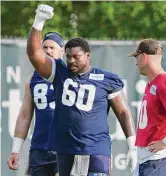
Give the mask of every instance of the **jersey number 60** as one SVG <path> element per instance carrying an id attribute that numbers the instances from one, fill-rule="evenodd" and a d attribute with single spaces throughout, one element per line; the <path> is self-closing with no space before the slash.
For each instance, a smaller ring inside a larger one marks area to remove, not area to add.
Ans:
<path id="1" fill-rule="evenodd" d="M 95 96 L 96 88 L 94 85 L 87 85 L 89 84 L 80 85 L 79 89 L 78 87 L 78 83 L 73 81 L 73 80 L 69 78 L 65 80 L 64 85 L 62 99 L 62 103 L 67 106 L 73 106 L 75 102 L 75 104 L 78 109 L 86 111 L 90 111 L 92 108 Z M 69 89 L 70 85 L 71 86 L 74 88 L 78 88 L 78 92 L 77 93 L 74 91 Z M 88 101 L 84 102 L 84 98 L 86 91 L 88 92 L 87 100 Z"/>

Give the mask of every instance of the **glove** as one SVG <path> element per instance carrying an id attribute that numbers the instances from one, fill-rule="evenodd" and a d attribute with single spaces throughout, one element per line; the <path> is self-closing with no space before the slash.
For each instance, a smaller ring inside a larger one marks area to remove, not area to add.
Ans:
<path id="1" fill-rule="evenodd" d="M 36 29 L 38 30 L 42 30 L 44 25 L 45 21 L 52 18 L 54 14 L 53 11 L 54 10 L 51 6 L 40 4 L 42 5 L 39 5 L 36 11 L 36 14 L 34 22 L 32 26 Z"/>
<path id="2" fill-rule="evenodd" d="M 11 153 L 11 154 L 7 162 L 8 164 L 9 169 L 15 170 L 18 169 L 19 153 Z"/>
<path id="3" fill-rule="evenodd" d="M 131 136 L 127 138 L 127 142 L 129 147 L 129 150 L 127 154 L 126 161 L 126 166 L 132 174 L 135 168 L 136 168 L 137 162 L 137 150 L 135 144 L 135 136 Z"/>

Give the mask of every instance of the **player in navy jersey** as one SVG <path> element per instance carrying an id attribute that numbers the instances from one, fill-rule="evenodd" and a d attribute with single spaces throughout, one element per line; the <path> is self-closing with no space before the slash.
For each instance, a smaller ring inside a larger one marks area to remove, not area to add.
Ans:
<path id="1" fill-rule="evenodd" d="M 136 57 L 136 64 L 141 74 L 147 77 L 149 82 L 147 83 L 140 111 L 136 139 L 136 143 L 138 154 L 138 162 L 139 166 L 137 170 L 139 171 L 138 176 L 166 176 L 166 74 L 164 70 L 161 65 L 162 56 L 163 52 L 163 49 L 161 45 L 158 41 L 151 39 L 145 39 L 140 42 L 135 52 L 128 55 Z"/>
<path id="2" fill-rule="evenodd" d="M 49 148 L 49 140 L 51 133 L 52 135 L 51 129 L 51 125 L 54 126 L 53 122 L 55 107 L 55 97 L 53 85 L 45 79 L 41 77 L 37 71 L 34 72 L 29 78 L 25 86 L 25 93 L 21 109 L 17 120 L 13 142 L 13 146 L 11 155 L 8 161 L 9 168 L 14 170 L 18 168 L 19 153 L 21 148 L 24 141 L 27 136 L 28 132 L 33 116 L 33 111 L 35 111 L 35 125 L 33 134 L 31 142 L 29 158 L 29 165 L 27 170 L 27 174 L 33 176 L 54 176 L 57 172 L 56 150 L 53 147 Z M 62 37 L 58 33 L 54 32 L 50 32 L 45 35 L 42 44 L 42 48 L 45 53 L 50 56 L 54 58 L 62 58 L 63 54 L 63 48 L 64 44 Z M 55 143 L 55 139 L 51 142 Z"/>
<path id="3" fill-rule="evenodd" d="M 106 176 L 110 175 L 110 167 L 111 145 L 107 118 L 110 106 L 113 109 L 121 125 L 127 139 L 129 147 L 129 151 L 127 155 L 127 161 L 131 161 L 131 171 L 135 166 L 136 160 L 135 156 L 136 152 L 134 144 L 135 140 L 132 117 L 129 109 L 124 99 L 123 92 L 123 83 L 120 77 L 113 73 L 104 71 L 90 66 L 90 51 L 88 42 L 80 38 L 75 38 L 68 41 L 65 46 L 65 50 L 67 61 L 67 66 L 60 60 L 54 60 L 42 51 L 40 40 L 41 40 L 41 32 L 43 28 L 45 20 L 50 19 L 53 15 L 53 8 L 46 5 L 41 5 L 37 7 L 35 19 L 27 43 L 27 53 L 31 62 L 37 71 L 44 77 L 54 84 L 52 85 L 56 87 L 55 96 L 56 105 L 54 122 L 54 132 L 49 142 L 50 147 L 55 147 L 57 152 L 57 159 L 59 174 L 61 176 L 88 176 Z M 55 137 L 56 143 L 51 143 Z"/>

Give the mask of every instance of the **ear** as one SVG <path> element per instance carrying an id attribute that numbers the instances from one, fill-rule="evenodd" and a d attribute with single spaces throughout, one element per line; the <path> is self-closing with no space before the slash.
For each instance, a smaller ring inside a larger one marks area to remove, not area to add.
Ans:
<path id="1" fill-rule="evenodd" d="M 88 52 L 87 51 L 87 56 L 90 57 L 90 53 Z"/>
<path id="2" fill-rule="evenodd" d="M 64 56 L 64 47 L 61 48 L 63 49 L 61 49 Z"/>
<path id="3" fill-rule="evenodd" d="M 148 57 L 149 56 L 145 53 L 143 53 L 145 63 L 146 61 L 147 63 Z"/>
<path id="4" fill-rule="evenodd" d="M 64 48 L 62 46 L 61 51 L 61 58 L 63 58 L 64 54 Z"/>

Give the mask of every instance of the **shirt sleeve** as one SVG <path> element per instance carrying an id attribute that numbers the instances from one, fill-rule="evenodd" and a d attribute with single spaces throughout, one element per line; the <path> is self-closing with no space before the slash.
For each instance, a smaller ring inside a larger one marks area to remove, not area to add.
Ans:
<path id="1" fill-rule="evenodd" d="M 63 75 L 63 74 L 67 68 L 67 66 L 65 62 L 64 63 L 63 59 L 52 59 L 52 71 L 51 75 L 48 79 L 49 82 L 52 83 L 56 80 L 56 78 L 62 75 Z"/>
<path id="2" fill-rule="evenodd" d="M 109 82 L 107 89 L 108 93 L 108 99 L 110 99 L 114 98 L 118 95 L 119 95 L 124 86 L 124 84 L 122 80 L 119 76 L 115 74 L 112 74 L 108 77 L 110 77 L 108 82 Z"/>
<path id="3" fill-rule="evenodd" d="M 159 92 L 158 92 L 160 100 L 162 104 L 166 111 L 166 80 L 162 82 L 161 83 L 159 88 Z"/>
<path id="4" fill-rule="evenodd" d="M 34 73 L 35 72 L 31 73 L 28 77 L 27 82 L 30 84 L 32 77 Z"/>
<path id="5" fill-rule="evenodd" d="M 47 80 L 51 83 L 52 83 L 55 77 L 56 71 L 56 60 L 52 58 L 51 60 L 52 62 L 52 71 L 51 75 Z"/>

